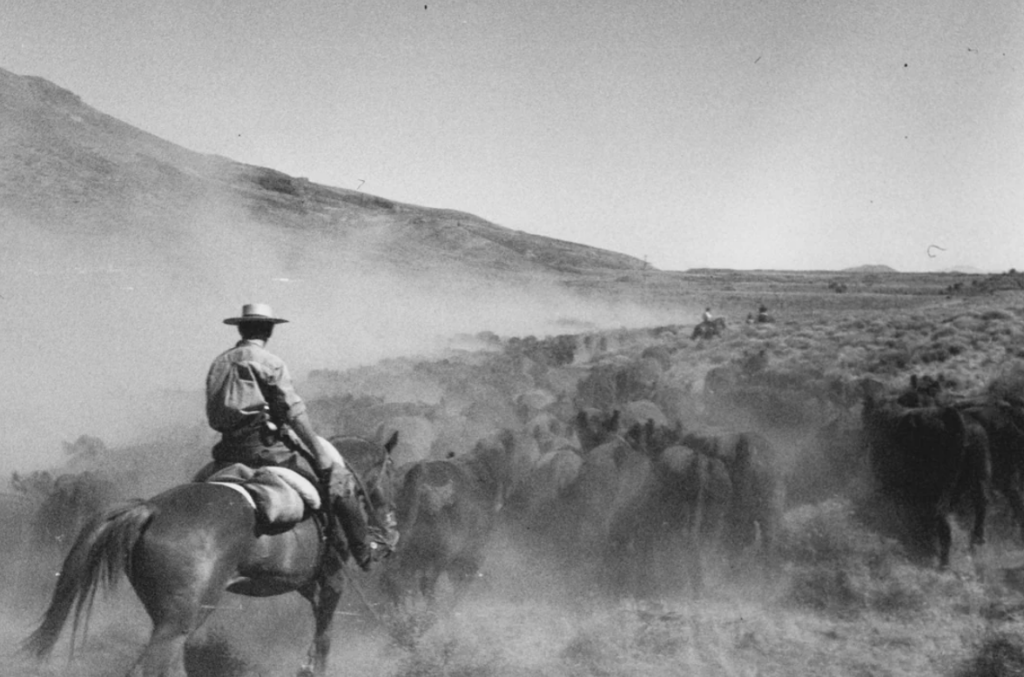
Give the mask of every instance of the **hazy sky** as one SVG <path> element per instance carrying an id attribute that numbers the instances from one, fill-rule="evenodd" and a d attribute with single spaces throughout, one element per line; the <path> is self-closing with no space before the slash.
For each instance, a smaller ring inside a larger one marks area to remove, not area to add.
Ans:
<path id="1" fill-rule="evenodd" d="M 964 264 L 995 270 L 1024 266 L 1024 9 L 1017 0 L 976 3 L 948 0 L 840 3 L 798 0 L 657 2 L 440 0 L 352 2 L 341 0 L 178 0 L 169 4 L 122 0 L 7 0 L 0 26 L 0 67 L 24 75 L 39 75 L 73 91 L 97 109 L 185 147 L 415 204 L 465 210 L 504 226 L 647 257 L 656 267 L 833 268 L 880 262 L 904 270 L 936 270 Z"/>

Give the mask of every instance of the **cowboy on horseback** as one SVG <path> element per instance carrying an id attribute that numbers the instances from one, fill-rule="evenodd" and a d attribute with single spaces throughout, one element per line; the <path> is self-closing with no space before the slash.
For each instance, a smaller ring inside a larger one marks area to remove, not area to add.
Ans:
<path id="1" fill-rule="evenodd" d="M 375 555 L 388 549 L 389 540 L 383 535 L 373 538 L 357 496 L 354 479 L 338 453 L 332 454 L 313 431 L 305 404 L 296 392 L 286 365 L 281 359 L 267 350 L 266 345 L 276 324 L 288 322 L 275 316 L 269 305 L 257 303 L 244 305 L 241 316 L 225 319 L 223 323 L 237 326 L 241 339 L 235 346 L 216 357 L 208 372 L 206 386 L 206 407 L 209 425 L 223 436 L 213 448 L 213 459 L 219 464 L 242 463 L 251 467 L 284 466 L 320 480 L 327 489 L 329 509 L 340 525 L 351 554 L 361 569 L 367 570 Z"/>

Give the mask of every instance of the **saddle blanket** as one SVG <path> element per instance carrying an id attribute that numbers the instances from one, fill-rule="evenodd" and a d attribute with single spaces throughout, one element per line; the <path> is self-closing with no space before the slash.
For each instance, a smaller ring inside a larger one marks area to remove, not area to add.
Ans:
<path id="1" fill-rule="evenodd" d="M 241 487 L 253 501 L 259 521 L 267 526 L 282 527 L 293 525 L 303 519 L 307 510 L 315 510 L 320 508 L 321 500 L 319 493 L 310 481 L 298 473 L 287 468 L 272 466 L 259 467 L 254 469 L 236 462 L 221 469 L 202 481 L 225 484 Z"/>

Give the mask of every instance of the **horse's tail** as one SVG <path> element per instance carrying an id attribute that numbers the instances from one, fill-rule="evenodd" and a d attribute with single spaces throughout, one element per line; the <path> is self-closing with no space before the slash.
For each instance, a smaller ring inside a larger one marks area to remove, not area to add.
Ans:
<path id="1" fill-rule="evenodd" d="M 153 506 L 139 499 L 112 508 L 100 514 L 83 527 L 63 563 L 52 598 L 39 626 L 22 644 L 21 650 L 43 659 L 50 654 L 70 614 L 74 609 L 74 617 L 71 644 L 72 653 L 80 622 L 84 621 L 83 640 L 96 590 L 102 584 L 111 590 L 130 566 L 131 553 L 153 514 Z"/>

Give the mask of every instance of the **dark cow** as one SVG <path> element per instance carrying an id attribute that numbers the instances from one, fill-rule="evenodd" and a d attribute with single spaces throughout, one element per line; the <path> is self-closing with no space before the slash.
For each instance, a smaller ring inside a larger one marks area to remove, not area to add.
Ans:
<path id="1" fill-rule="evenodd" d="M 719 317 L 708 321 L 703 321 L 695 326 L 691 338 L 692 340 L 701 339 L 708 339 L 720 336 L 725 332 L 726 324 L 724 318 Z"/>
<path id="2" fill-rule="evenodd" d="M 496 525 L 496 517 L 513 487 L 512 469 L 515 440 L 510 430 L 503 431 L 482 440 L 467 454 L 444 460 L 431 460 L 414 463 L 404 470 L 401 488 L 396 499 L 398 527 L 401 537 L 394 556 L 388 560 L 382 579 L 383 589 L 395 603 L 418 591 L 429 601 L 434 600 L 438 579 L 446 573 L 458 597 L 462 595 L 470 582 L 476 578 L 483 561 L 484 550 Z"/>
<path id="3" fill-rule="evenodd" d="M 979 420 L 966 413 L 964 414 L 966 467 L 954 492 L 956 496 L 973 508 L 974 518 L 970 535 L 969 548 L 972 553 L 979 546 L 985 543 L 985 526 L 993 478 L 992 469 L 991 441 L 987 429 Z"/>
<path id="4" fill-rule="evenodd" d="M 631 590 L 640 597 L 655 592 L 658 554 L 682 557 L 685 562 L 688 581 L 694 594 L 700 595 L 704 586 L 704 559 L 708 551 L 717 546 L 732 497 L 732 482 L 723 460 L 677 444 L 681 435 L 680 430 L 657 425 L 650 419 L 645 425 L 635 424 L 626 436 L 643 458 L 634 461 L 640 488 L 617 505 L 609 525 L 606 564 L 616 590 Z"/>
<path id="5" fill-rule="evenodd" d="M 535 561 L 541 558 L 563 566 L 566 571 L 578 572 L 578 553 L 574 548 L 579 530 L 576 512 L 566 507 L 572 503 L 569 499 L 584 461 L 574 447 L 560 447 L 539 456 L 523 476 L 508 499 L 500 517 L 505 532 Z"/>
<path id="6" fill-rule="evenodd" d="M 624 403 L 609 413 L 595 408 L 582 409 L 578 412 L 573 424 L 581 451 L 584 455 L 601 444 L 620 438 L 623 432 L 628 430 L 635 424 L 643 424 L 649 420 L 653 420 L 656 426 L 667 426 L 669 421 L 660 406 L 649 400 L 635 400 Z"/>
<path id="7" fill-rule="evenodd" d="M 769 568 L 774 564 L 777 542 L 780 532 L 785 504 L 785 485 L 777 450 L 764 436 L 753 432 L 710 434 L 687 432 L 681 439 L 682 444 L 698 452 L 721 460 L 727 469 L 732 485 L 732 498 L 725 522 L 724 541 L 729 555 L 734 561 L 743 550 L 755 543 L 760 531 L 760 552 L 762 564 Z"/>
<path id="8" fill-rule="evenodd" d="M 586 566 L 597 563 L 602 557 L 607 542 L 608 524 L 620 505 L 630 502 L 635 494 L 640 491 L 645 470 L 639 467 L 645 459 L 620 435 L 616 435 L 606 442 L 597 446 L 584 455 L 575 480 L 566 490 L 559 511 L 565 515 L 569 522 L 567 532 L 571 548 Z"/>
<path id="9" fill-rule="evenodd" d="M 594 408 L 585 408 L 580 410 L 574 420 L 574 426 L 581 452 L 585 456 L 593 449 L 612 440 L 619 434 L 620 422 L 620 413 L 617 409 L 608 414 L 602 410 Z"/>
<path id="10" fill-rule="evenodd" d="M 967 422 L 980 427 L 987 441 L 989 461 L 991 468 L 991 481 L 993 488 L 1005 497 L 1010 507 L 1024 540 L 1024 495 L 1021 490 L 1024 483 L 1024 404 L 994 398 L 961 402 L 954 405 L 964 416 Z M 978 437 L 979 433 L 975 432 L 973 436 Z"/>
<path id="11" fill-rule="evenodd" d="M 940 374 L 936 377 L 929 375 L 920 376 L 912 374 L 907 388 L 897 396 L 897 403 L 906 407 L 925 407 L 945 405 L 950 403 L 949 390 L 956 387 L 955 381 L 947 380 L 944 375 Z"/>
<path id="12" fill-rule="evenodd" d="M 983 482 L 986 459 L 968 451 L 969 434 L 963 415 L 953 407 L 908 408 L 868 391 L 865 395 L 862 415 L 872 474 L 882 495 L 904 510 L 915 535 L 925 534 L 927 549 L 934 553 L 933 538 L 937 536 L 939 565 L 948 568 L 951 546 L 951 530 L 948 517 L 955 502 L 974 485 Z M 985 507 L 976 505 L 976 510 L 983 512 Z"/>
<path id="13" fill-rule="evenodd" d="M 591 369 L 585 378 L 578 382 L 574 403 L 578 409 L 591 408 L 610 410 L 631 401 L 649 399 L 654 395 L 662 379 L 663 369 L 659 360 L 653 357 L 646 357 L 623 364 L 602 364 Z"/>
<path id="14" fill-rule="evenodd" d="M 528 529 L 537 530 L 552 518 L 552 513 L 558 509 L 558 501 L 577 479 L 583 461 L 577 449 L 562 439 L 561 443 L 548 450 L 543 450 L 524 471 L 522 481 L 516 483 L 515 488 L 507 502 L 506 511 L 511 514 L 512 519 L 525 525 Z"/>

